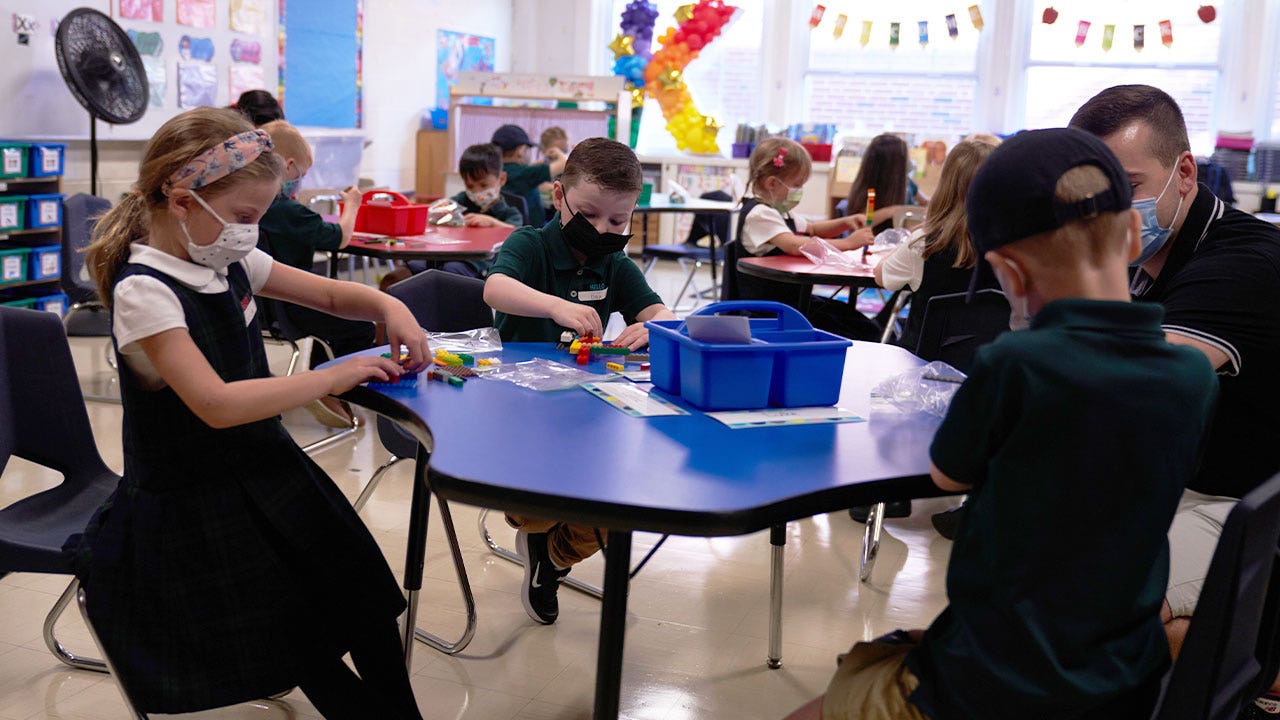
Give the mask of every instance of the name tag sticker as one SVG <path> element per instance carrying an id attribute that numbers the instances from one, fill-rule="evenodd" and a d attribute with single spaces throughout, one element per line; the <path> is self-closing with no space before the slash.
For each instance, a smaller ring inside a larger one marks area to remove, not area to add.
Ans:
<path id="1" fill-rule="evenodd" d="M 606 299 L 608 291 L 607 289 L 593 290 L 579 290 L 577 296 L 578 300 L 584 302 L 589 302 L 598 301 Z"/>

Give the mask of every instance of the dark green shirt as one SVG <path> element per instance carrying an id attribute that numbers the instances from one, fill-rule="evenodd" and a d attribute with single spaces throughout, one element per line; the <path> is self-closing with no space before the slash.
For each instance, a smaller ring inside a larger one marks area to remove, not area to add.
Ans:
<path id="1" fill-rule="evenodd" d="M 971 484 L 968 515 L 958 528 L 947 574 L 948 605 L 906 661 L 921 683 L 910 699 L 931 719 L 1121 718 L 1149 716 L 1161 676 L 1170 661 L 1168 643 L 1158 615 L 1168 579 L 1169 557 L 1166 535 L 1185 484 L 1193 476 L 1216 397 L 1216 377 L 1202 352 L 1166 343 L 1159 305 L 1072 299 L 1055 301 L 1041 309 L 1029 330 L 1007 333 L 976 353 L 971 374 L 956 394 L 931 446 L 931 460 L 956 482 Z"/>
<path id="2" fill-rule="evenodd" d="M 621 251 L 607 255 L 596 261 L 581 265 L 573 256 L 562 234 L 558 212 L 541 229 L 528 226 L 516 229 L 503 244 L 489 274 L 505 274 L 535 290 L 594 307 L 604 328 L 612 312 L 620 312 L 628 325 L 636 322 L 636 315 L 649 306 L 662 303 L 661 299 L 648 285 L 636 264 Z M 555 342 L 565 329 L 549 318 L 532 318 L 496 312 L 495 325 L 504 341 L 519 342 Z"/>
<path id="3" fill-rule="evenodd" d="M 540 185 L 552 181 L 549 166 L 545 163 L 529 164 L 529 165 L 513 162 L 505 162 L 503 168 L 507 175 L 507 183 L 502 187 L 503 191 L 520 195 L 525 198 L 529 215 L 529 224 L 535 227 L 541 227 L 546 221 L 541 195 L 538 189 Z"/>
<path id="4" fill-rule="evenodd" d="M 288 197 L 279 195 L 272 203 L 259 222 L 260 234 L 259 245 L 279 262 L 308 271 L 312 270 L 314 254 L 317 250 L 324 251 L 339 250 L 342 239 L 341 225 L 327 222 L 317 213 Z"/>
<path id="5" fill-rule="evenodd" d="M 517 227 L 524 225 L 522 213 L 517 209 L 507 204 L 500 198 L 487 208 L 482 209 L 472 201 L 464 191 L 450 198 L 455 202 L 468 214 L 475 213 L 483 214 Z"/>

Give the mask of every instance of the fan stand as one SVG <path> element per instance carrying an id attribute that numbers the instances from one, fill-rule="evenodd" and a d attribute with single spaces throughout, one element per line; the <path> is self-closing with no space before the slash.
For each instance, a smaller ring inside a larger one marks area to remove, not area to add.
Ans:
<path id="1" fill-rule="evenodd" d="M 90 112 L 90 140 L 91 184 L 91 195 L 98 196 L 98 150 L 96 134 L 96 117 Z"/>

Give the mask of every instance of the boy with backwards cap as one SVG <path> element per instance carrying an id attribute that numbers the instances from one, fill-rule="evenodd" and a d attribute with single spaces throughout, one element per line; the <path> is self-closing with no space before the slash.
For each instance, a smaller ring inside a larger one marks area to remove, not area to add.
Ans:
<path id="1" fill-rule="evenodd" d="M 926 631 L 900 632 L 856 646 L 843 658 L 826 694 L 796 711 L 791 717 L 915 719 L 1148 718 L 1171 657 L 1159 616 L 1168 572 L 1167 531 L 1184 485 L 1194 470 L 1216 396 L 1216 377 L 1202 353 L 1165 342 L 1160 306 L 1129 302 L 1127 265 L 1140 251 L 1141 216 L 1131 208 L 1131 187 L 1122 166 L 1101 141 L 1077 129 L 1051 129 L 1020 133 L 995 150 L 974 178 L 967 199 L 969 229 L 981 256 L 991 265 L 1013 308 L 1012 331 L 979 351 L 930 447 L 932 477 L 940 489 L 970 493 L 970 512 L 958 528 L 946 579 L 950 604 Z"/>

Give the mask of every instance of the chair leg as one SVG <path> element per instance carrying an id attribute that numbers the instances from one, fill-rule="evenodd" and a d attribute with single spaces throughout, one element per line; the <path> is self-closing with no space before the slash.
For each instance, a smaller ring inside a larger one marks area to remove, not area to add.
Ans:
<path id="1" fill-rule="evenodd" d="M 784 550 L 786 535 L 786 524 L 772 527 L 770 531 L 771 557 L 769 626 L 767 667 L 771 669 L 780 668 L 782 663 L 781 653 L 782 649 L 782 619 L 784 560 Z"/>
<path id="2" fill-rule="evenodd" d="M 441 514 L 441 518 L 450 549 L 456 574 L 466 609 L 467 620 L 465 628 L 458 640 L 451 642 L 415 626 L 414 636 L 417 640 L 435 649 L 450 655 L 457 654 L 467 647 L 474 636 L 477 624 L 477 615 L 474 597 L 465 566 L 448 503 L 443 497 L 437 495 L 437 504 Z"/>
<path id="3" fill-rule="evenodd" d="M 864 529 L 864 533 L 859 574 L 861 582 L 867 582 L 872 572 L 880 544 L 885 508 L 885 503 L 877 503 L 871 507 Z"/>
<path id="4" fill-rule="evenodd" d="M 126 706 L 134 720 L 148 720 L 148 716 L 139 710 L 133 701 L 125 685 L 124 680 L 113 665 L 110 658 L 107 654 L 93 625 L 88 616 L 85 591 L 81 588 L 77 588 L 76 595 L 77 603 L 89 633 L 93 641 L 103 653 L 104 662 L 114 679 Z"/>
<path id="5" fill-rule="evenodd" d="M 701 261 L 695 260 L 691 261 L 685 258 L 678 258 L 677 262 L 686 273 L 684 282 L 675 300 L 670 307 L 674 311 L 683 311 L 696 309 L 699 303 L 700 293 L 695 278 L 696 272 L 701 266 Z M 693 288 L 693 305 L 688 307 L 680 306 L 682 301 L 691 284 Z"/>
<path id="6" fill-rule="evenodd" d="M 299 361 L 301 357 L 301 350 L 297 342 L 290 340 L 285 341 L 291 346 L 291 357 L 285 376 L 292 376 L 297 369 Z"/>
<path id="7" fill-rule="evenodd" d="M 482 509 L 478 518 L 478 529 L 485 544 L 493 554 L 522 567 L 524 563 L 522 558 L 515 552 L 499 545 L 489 532 L 486 521 L 488 515 L 491 511 L 487 509 Z M 603 598 L 603 590 L 599 587 L 570 576 L 565 578 L 562 584 L 599 599 Z"/>
<path id="8" fill-rule="evenodd" d="M 43 628 L 43 634 L 46 645 L 53 654 L 64 664 L 73 668 L 105 673 L 108 671 L 106 663 L 100 660 L 78 656 L 65 648 L 55 636 L 55 624 L 76 596 L 79 589 L 79 582 L 78 578 L 73 578 L 46 617 Z"/>
<path id="9" fill-rule="evenodd" d="M 412 459 L 399 457 L 395 455 L 391 455 L 388 460 L 381 465 L 375 472 L 362 490 L 360 494 L 353 503 L 354 510 L 358 513 L 362 510 L 381 481 L 384 474 L 401 461 Z"/>

